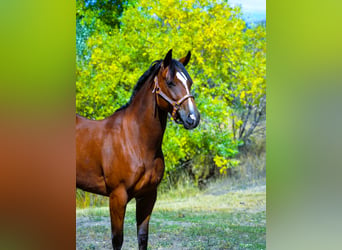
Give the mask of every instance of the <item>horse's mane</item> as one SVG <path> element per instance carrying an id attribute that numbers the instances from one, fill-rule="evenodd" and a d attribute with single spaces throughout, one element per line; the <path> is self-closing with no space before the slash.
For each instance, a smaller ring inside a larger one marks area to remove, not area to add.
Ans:
<path id="1" fill-rule="evenodd" d="M 124 105 L 115 111 L 118 111 L 124 109 L 130 105 L 133 99 L 138 92 L 142 87 L 144 84 L 148 79 L 148 78 L 152 76 L 153 77 L 156 75 L 159 70 L 161 66 L 162 60 L 157 60 L 153 62 L 152 62 L 150 67 L 149 68 L 139 79 L 133 90 L 132 94 L 129 101 Z"/>
<path id="2" fill-rule="evenodd" d="M 149 68 L 139 79 L 133 90 L 132 94 L 129 101 L 124 105 L 115 111 L 119 111 L 128 107 L 132 102 L 135 96 L 142 87 L 147 80 L 151 77 L 152 78 L 157 74 L 160 68 L 163 61 L 162 58 L 161 60 L 157 60 L 151 63 L 151 65 Z M 172 60 L 169 66 L 170 70 L 170 76 L 172 80 L 174 78 L 175 70 L 176 67 L 180 69 L 183 73 L 184 72 L 187 78 L 190 79 L 190 77 L 184 67 L 182 63 L 181 63 L 177 60 L 172 59 Z"/>

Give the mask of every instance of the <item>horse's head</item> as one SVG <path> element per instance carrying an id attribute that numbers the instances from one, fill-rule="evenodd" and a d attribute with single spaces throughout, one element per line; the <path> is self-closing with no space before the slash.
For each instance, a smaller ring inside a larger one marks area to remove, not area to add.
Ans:
<path id="1" fill-rule="evenodd" d="M 199 124 L 200 116 L 195 103 L 194 98 L 190 93 L 191 88 L 193 81 L 185 69 L 185 67 L 189 62 L 191 55 L 190 50 L 185 57 L 178 60 L 172 59 L 172 48 L 167 54 L 162 62 L 159 72 L 154 79 L 154 84 L 155 84 L 153 92 L 156 93 L 157 104 L 162 109 L 170 112 L 174 120 L 178 123 L 182 124 L 187 129 L 193 129 Z"/>

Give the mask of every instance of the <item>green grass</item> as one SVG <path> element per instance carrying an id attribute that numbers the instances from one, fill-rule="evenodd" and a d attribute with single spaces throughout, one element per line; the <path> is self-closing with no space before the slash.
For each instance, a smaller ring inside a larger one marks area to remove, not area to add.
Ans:
<path id="1" fill-rule="evenodd" d="M 168 193 L 164 193 L 159 196 L 150 221 L 149 249 L 266 249 L 266 191 L 264 185 L 245 186 L 241 189 L 237 189 L 230 186 L 227 180 L 221 180 L 204 191 L 198 191 L 193 188 L 178 190 L 181 194 L 177 196 L 177 188 Z M 111 249 L 109 207 L 97 207 L 95 208 L 77 209 L 77 249 Z M 123 249 L 137 249 L 135 218 L 135 202 L 133 201 L 128 204 L 125 220 Z"/>
<path id="2" fill-rule="evenodd" d="M 151 217 L 149 239 L 149 249 L 232 249 L 266 249 L 266 180 L 265 137 L 258 137 L 257 141 L 240 154 L 239 158 L 240 162 L 239 166 L 233 169 L 231 178 L 226 177 L 209 184 L 205 189 L 201 191 L 193 185 L 189 178 L 184 178 L 169 189 L 162 185 L 159 189 L 157 201 Z M 111 249 L 111 237 L 108 198 L 78 191 L 77 196 L 77 210 L 76 249 Z M 133 199 L 128 205 L 125 220 L 123 249 L 137 249 L 137 243 L 135 219 L 135 203 Z"/>

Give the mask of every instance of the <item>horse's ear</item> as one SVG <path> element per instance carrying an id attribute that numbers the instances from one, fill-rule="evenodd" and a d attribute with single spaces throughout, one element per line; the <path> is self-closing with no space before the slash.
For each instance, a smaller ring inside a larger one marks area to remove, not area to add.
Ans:
<path id="1" fill-rule="evenodd" d="M 185 55 L 187 56 L 180 59 L 179 60 L 185 67 L 188 63 L 191 57 L 191 52 L 189 51 L 187 55 Z"/>
<path id="2" fill-rule="evenodd" d="M 170 65 L 172 58 L 172 49 L 170 49 L 166 55 L 163 61 L 163 64 L 164 68 L 165 68 Z"/>

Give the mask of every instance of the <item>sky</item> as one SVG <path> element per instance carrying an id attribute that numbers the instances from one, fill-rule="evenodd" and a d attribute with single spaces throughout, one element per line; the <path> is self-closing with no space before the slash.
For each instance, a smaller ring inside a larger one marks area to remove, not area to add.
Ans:
<path id="1" fill-rule="evenodd" d="M 238 5 L 240 5 L 242 9 L 243 15 L 246 20 L 252 22 L 256 22 L 266 20 L 266 0 L 228 0 L 233 6 Z"/>

